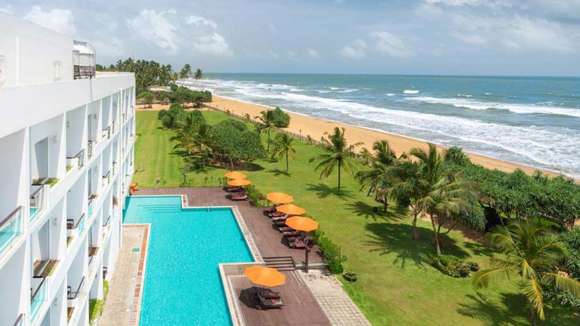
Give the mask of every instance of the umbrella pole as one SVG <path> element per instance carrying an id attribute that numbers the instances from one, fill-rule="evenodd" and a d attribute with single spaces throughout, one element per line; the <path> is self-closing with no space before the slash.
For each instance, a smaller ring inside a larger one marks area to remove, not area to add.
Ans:
<path id="1" fill-rule="evenodd" d="M 309 266 L 308 268 L 309 262 L 309 250 L 310 252 L 308 245 L 307 245 L 305 249 L 305 272 L 308 273 L 309 271 Z"/>

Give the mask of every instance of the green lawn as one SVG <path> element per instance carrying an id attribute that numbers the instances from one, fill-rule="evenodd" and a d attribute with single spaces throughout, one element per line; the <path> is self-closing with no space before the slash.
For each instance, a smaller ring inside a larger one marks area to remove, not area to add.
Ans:
<path id="1" fill-rule="evenodd" d="M 284 165 L 280 162 L 259 161 L 246 173 L 262 193 L 273 191 L 283 191 L 294 195 L 296 203 L 306 208 L 309 214 L 319 220 L 323 231 L 334 241 L 340 245 L 348 259 L 345 265 L 347 271 L 356 272 L 360 278 L 357 282 L 344 284 L 347 291 L 374 325 L 493 325 L 504 324 L 527 325 L 524 297 L 517 295 L 509 284 L 497 285 L 478 294 L 472 287 L 469 279 L 457 279 L 444 275 L 429 265 L 428 258 L 432 253 L 430 224 L 420 222 L 421 241 L 411 241 L 409 218 L 401 213 L 391 212 L 386 216 L 375 215 L 373 207 L 379 206 L 359 191 L 359 186 L 352 177 L 346 175 L 343 181 L 344 189 L 341 195 L 336 195 L 336 176 L 321 180 L 309 159 L 320 153 L 320 149 L 312 145 L 297 143 L 297 154 L 290 164 L 290 175 L 280 172 Z M 182 162 L 180 157 L 172 154 L 171 131 L 161 129 L 155 112 L 137 112 L 137 141 L 135 181 L 142 187 L 155 187 L 157 178 L 161 187 L 179 186 L 184 181 L 180 169 Z M 481 245 L 466 240 L 460 232 L 452 232 L 445 242 L 444 251 L 485 264 L 488 260 L 487 252 Z M 221 169 L 212 169 L 206 173 L 190 173 L 187 177 L 189 183 L 195 186 L 217 185 L 225 171 Z M 548 310 L 548 324 L 570 325 L 574 324 L 565 312 Z M 204 112 L 207 120 L 212 123 L 228 118 L 223 112 Z"/>

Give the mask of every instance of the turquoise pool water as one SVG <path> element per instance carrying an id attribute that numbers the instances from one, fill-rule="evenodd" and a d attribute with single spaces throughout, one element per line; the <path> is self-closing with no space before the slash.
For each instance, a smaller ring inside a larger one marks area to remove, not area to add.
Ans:
<path id="1" fill-rule="evenodd" d="M 123 223 L 151 223 L 151 228 L 140 322 L 140 326 L 177 325 L 232 325 L 219 274 L 218 264 L 230 262 L 252 262 L 253 258 L 240 231 L 232 211 L 228 208 L 213 208 L 209 211 L 205 208 L 181 209 L 181 196 L 136 196 L 128 198 Z"/>

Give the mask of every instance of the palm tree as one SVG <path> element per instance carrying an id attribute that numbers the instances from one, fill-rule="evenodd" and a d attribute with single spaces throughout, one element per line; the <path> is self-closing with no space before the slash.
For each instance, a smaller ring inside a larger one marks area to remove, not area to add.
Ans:
<path id="1" fill-rule="evenodd" d="M 203 78 L 203 74 L 201 69 L 197 68 L 199 69 L 196 69 L 194 76 L 195 79 L 198 80 Z"/>
<path id="2" fill-rule="evenodd" d="M 290 172 L 289 171 L 289 156 L 293 156 L 296 152 L 295 148 L 293 146 L 293 138 L 285 133 L 281 133 L 276 136 L 276 138 L 274 143 L 274 147 L 273 151 L 272 156 L 277 156 L 280 158 L 285 158 L 286 166 L 286 173 Z"/>
<path id="3" fill-rule="evenodd" d="M 373 149 L 375 153 L 373 154 L 367 151 L 363 152 L 363 158 L 371 168 L 370 170 L 360 171 L 355 175 L 361 184 L 361 190 L 367 189 L 369 195 L 374 193 L 376 201 L 383 203 L 383 209 L 385 213 L 388 208 L 388 199 L 389 193 L 395 183 L 395 177 L 393 167 L 397 160 L 396 156 L 386 140 L 374 142 Z"/>
<path id="4" fill-rule="evenodd" d="M 580 282 L 569 277 L 567 273 L 558 270 L 558 265 L 568 253 L 566 247 L 551 231 L 550 227 L 546 222 L 539 219 L 530 219 L 528 220 L 514 220 L 507 226 L 500 226 L 489 236 L 490 244 L 502 255 L 492 257 L 490 268 L 482 270 L 474 274 L 472 281 L 476 288 L 487 287 L 492 280 L 498 277 L 506 278 L 516 284 L 526 296 L 529 303 L 531 325 L 536 325 L 536 319 L 545 320 L 543 289 L 546 285 L 553 286 L 559 289 L 568 291 L 577 297 L 580 297 Z"/>
<path id="5" fill-rule="evenodd" d="M 340 194 L 341 182 L 341 172 L 343 168 L 348 172 L 352 170 L 354 166 L 354 149 L 361 144 L 359 143 L 348 145 L 345 136 L 345 132 L 344 128 L 335 127 L 332 134 L 325 133 L 326 138 L 322 137 L 322 142 L 325 148 L 326 153 L 320 155 L 316 158 L 314 158 L 310 161 L 317 159 L 320 161 L 316 167 L 315 170 L 321 169 L 320 177 L 328 177 L 336 168 L 338 172 L 338 191 Z"/>
<path id="6" fill-rule="evenodd" d="M 258 121 L 258 132 L 266 131 L 267 133 L 267 152 L 271 151 L 270 150 L 271 136 L 271 131 L 274 127 L 274 123 L 273 116 L 272 117 L 271 111 L 267 110 L 260 112 L 260 116 L 255 116 Z"/>

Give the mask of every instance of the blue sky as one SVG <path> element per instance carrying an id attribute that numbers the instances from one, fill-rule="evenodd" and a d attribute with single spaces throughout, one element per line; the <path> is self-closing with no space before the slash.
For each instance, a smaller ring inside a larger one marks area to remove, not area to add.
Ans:
<path id="1" fill-rule="evenodd" d="M 394 0 L 390 1 L 352 0 L 300 0 L 290 1 L 266 0 L 160 1 L 140 0 L 108 1 L 96 0 L 74 1 L 70 0 L 50 1 L 5 0 L 0 5 L 0 10 L 93 43 L 97 49 L 99 63 L 107 64 L 124 57 L 153 59 L 179 67 L 185 63 L 213 72 L 292 72 L 339 73 L 438 74 L 533 75 L 580 75 L 580 0 Z"/>

